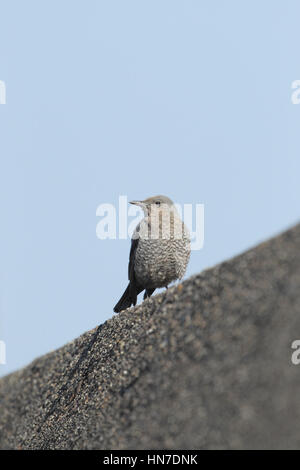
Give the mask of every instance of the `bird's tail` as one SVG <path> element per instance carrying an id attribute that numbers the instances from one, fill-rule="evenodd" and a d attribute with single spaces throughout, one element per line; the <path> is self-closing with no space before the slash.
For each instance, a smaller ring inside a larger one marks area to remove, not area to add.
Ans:
<path id="1" fill-rule="evenodd" d="M 114 312 L 117 313 L 130 307 L 131 305 L 136 303 L 136 297 L 134 301 L 134 299 L 132 299 L 130 282 L 127 287 L 122 296 L 114 308 Z"/>

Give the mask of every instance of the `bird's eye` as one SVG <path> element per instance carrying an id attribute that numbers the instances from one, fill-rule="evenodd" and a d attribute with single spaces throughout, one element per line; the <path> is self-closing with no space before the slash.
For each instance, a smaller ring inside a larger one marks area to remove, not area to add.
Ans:
<path id="1" fill-rule="evenodd" d="M 157 201 L 154 203 L 158 206 L 160 206 L 160 201 Z"/>

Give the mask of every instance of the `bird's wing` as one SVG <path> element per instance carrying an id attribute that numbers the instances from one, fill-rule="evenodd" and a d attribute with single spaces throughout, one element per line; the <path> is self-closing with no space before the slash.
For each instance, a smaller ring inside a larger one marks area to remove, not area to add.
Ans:
<path id="1" fill-rule="evenodd" d="M 131 247 L 129 259 L 128 272 L 128 278 L 130 281 L 134 281 L 135 277 L 134 268 L 135 260 L 135 256 L 138 245 L 139 240 L 138 233 L 140 228 L 140 224 L 138 224 L 134 232 L 133 237 L 131 240 Z"/>

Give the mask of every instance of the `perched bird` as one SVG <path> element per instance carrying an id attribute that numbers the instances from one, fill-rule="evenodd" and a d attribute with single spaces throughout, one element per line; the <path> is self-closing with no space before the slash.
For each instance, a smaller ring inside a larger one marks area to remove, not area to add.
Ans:
<path id="1" fill-rule="evenodd" d="M 136 305 L 137 299 L 137 295 L 145 289 L 144 299 L 151 296 L 156 288 L 167 287 L 173 281 L 180 279 L 184 276 L 188 263 L 190 255 L 190 238 L 189 233 L 178 212 L 174 204 L 167 196 L 159 196 L 151 197 L 142 201 L 133 201 L 129 203 L 140 206 L 143 210 L 145 216 L 137 226 L 132 236 L 128 270 L 129 283 L 125 291 L 119 301 L 114 308 L 114 312 L 119 312 L 133 305 Z"/>

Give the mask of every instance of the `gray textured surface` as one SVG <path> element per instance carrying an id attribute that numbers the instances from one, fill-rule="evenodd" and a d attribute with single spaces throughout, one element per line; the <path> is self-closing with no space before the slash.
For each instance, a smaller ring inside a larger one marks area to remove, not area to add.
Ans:
<path id="1" fill-rule="evenodd" d="M 300 224 L 285 233 L 231 260 L 189 279 L 179 286 L 145 301 L 142 305 L 115 316 L 98 329 L 89 332 L 58 350 L 36 360 L 29 366 L 0 380 L 0 448 L 63 448 L 67 449 L 110 448 L 120 449 L 149 448 L 300 448 L 300 367 L 291 364 L 291 344 L 294 339 L 300 339 Z"/>

